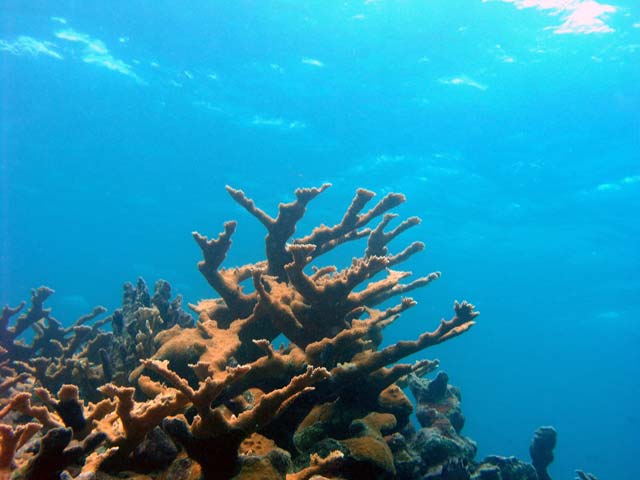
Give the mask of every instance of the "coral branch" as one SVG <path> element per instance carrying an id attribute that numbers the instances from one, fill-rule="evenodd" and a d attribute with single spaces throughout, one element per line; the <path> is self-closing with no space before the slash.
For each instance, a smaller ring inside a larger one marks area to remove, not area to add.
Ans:
<path id="1" fill-rule="evenodd" d="M 330 473 L 339 471 L 340 466 L 344 463 L 344 455 L 341 451 L 337 450 L 322 458 L 316 454 L 312 454 L 310 458 L 310 465 L 307 467 L 295 473 L 289 474 L 286 476 L 286 480 L 308 480 L 317 475 L 330 474 Z"/>
<path id="2" fill-rule="evenodd" d="M 318 188 L 302 188 L 295 191 L 296 201 L 289 203 L 280 203 L 278 215 L 275 219 L 269 216 L 263 211 L 255 206 L 254 202 L 246 196 L 242 190 L 237 190 L 227 185 L 227 190 L 233 199 L 259 220 L 267 229 L 268 233 L 265 239 L 266 247 L 266 255 L 268 262 L 268 273 L 281 279 L 285 278 L 284 265 L 290 262 L 290 256 L 285 247 L 288 240 L 294 234 L 297 223 L 305 213 L 307 204 L 318 195 L 332 185 L 326 183 Z"/>
<path id="3" fill-rule="evenodd" d="M 402 341 L 378 351 L 368 353 L 355 362 L 358 368 L 370 372 L 376 370 L 399 360 L 414 353 L 452 338 L 461 334 L 470 328 L 475 324 L 474 319 L 480 313 L 475 311 L 472 304 L 463 301 L 462 303 L 455 302 L 454 307 L 456 315 L 448 321 L 442 320 L 439 326 L 435 331 L 423 333 L 414 341 Z M 337 373 L 348 373 L 349 369 L 338 367 Z"/>
<path id="4" fill-rule="evenodd" d="M 2 314 L 0 318 L 0 346 L 5 353 L 0 353 L 0 360 L 6 356 L 16 359 L 23 360 L 29 358 L 35 349 L 35 346 L 29 346 L 21 342 L 16 342 L 16 339 L 29 328 L 31 327 L 44 333 L 44 327 L 37 324 L 43 319 L 49 318 L 50 309 L 43 308 L 43 304 L 50 295 L 54 293 L 52 289 L 43 286 L 32 291 L 30 307 L 27 312 L 18 316 L 13 326 L 9 326 L 10 319 L 21 311 L 25 304 L 23 301 L 18 307 L 12 308 L 7 306 L 3 307 Z"/>
<path id="5" fill-rule="evenodd" d="M 97 432 L 90 435 L 80 444 L 72 444 L 72 433 L 71 429 L 61 428 L 55 428 L 51 430 L 42 438 L 38 452 L 34 458 L 30 461 L 25 470 L 25 478 L 28 480 L 58 480 L 61 473 L 66 467 L 75 463 L 88 455 L 100 445 L 107 438 L 104 433 Z"/>
<path id="6" fill-rule="evenodd" d="M 295 240 L 294 243 L 316 245 L 313 255 L 314 258 L 325 253 L 343 243 L 370 235 L 371 231 L 367 229 L 358 232 L 358 230 L 366 225 L 374 218 L 399 205 L 405 201 L 404 195 L 392 193 L 386 195 L 372 208 L 364 214 L 360 213 L 371 199 L 376 195 L 367 189 L 358 189 L 356 194 L 340 222 L 332 227 L 328 227 L 324 225 L 315 228 L 309 235 Z"/>
<path id="7" fill-rule="evenodd" d="M 118 447 L 117 451 L 107 459 L 104 468 L 109 469 L 119 468 L 127 464 L 129 457 L 133 451 L 152 430 L 161 423 L 164 418 L 180 413 L 187 403 L 185 396 L 174 390 L 168 391 L 145 403 L 137 404 L 134 400 L 135 389 L 131 387 L 121 387 L 111 384 L 107 384 L 98 389 L 106 396 L 116 398 L 116 413 L 106 416 L 100 423 L 102 431 L 107 432 L 111 444 Z"/>
<path id="8" fill-rule="evenodd" d="M 387 244 L 396 237 L 411 227 L 419 224 L 421 221 L 419 217 L 411 217 L 405 220 L 399 225 L 389 232 L 385 232 L 384 228 L 388 226 L 392 219 L 396 218 L 398 214 L 385 214 L 382 220 L 370 234 L 368 240 L 365 256 L 385 256 L 388 252 Z"/>
<path id="9" fill-rule="evenodd" d="M 236 222 L 225 222 L 224 231 L 215 239 L 210 240 L 194 231 L 193 236 L 203 252 L 204 260 L 198 263 L 198 268 L 208 282 L 223 299 L 235 318 L 241 318 L 247 316 L 251 311 L 255 302 L 251 295 L 243 294 L 238 279 L 219 268 L 226 256 L 231 244 L 231 239 L 236 227 Z"/>
<path id="10" fill-rule="evenodd" d="M 281 414 L 298 397 L 302 394 L 311 390 L 314 384 L 329 377 L 329 372 L 323 368 L 318 368 L 308 367 L 305 373 L 292 378 L 290 382 L 287 386 L 264 395 L 253 409 L 243 412 L 234 423 L 235 426 L 246 432 L 258 430 L 263 427 L 273 419 Z"/>
<path id="11" fill-rule="evenodd" d="M 19 412 L 24 415 L 38 420 L 45 428 L 55 428 L 62 427 L 62 423 L 52 415 L 46 407 L 42 406 L 33 406 L 31 403 L 31 394 L 27 392 L 21 392 L 14 396 L 10 401 L 0 412 L 0 419 L 6 417 L 9 412 L 14 411 Z"/>
<path id="12" fill-rule="evenodd" d="M 13 466 L 14 457 L 17 451 L 31 439 L 42 427 L 40 424 L 30 422 L 18 426 L 14 428 L 5 424 L 0 424 L 0 478 L 8 478 L 8 474 Z"/>

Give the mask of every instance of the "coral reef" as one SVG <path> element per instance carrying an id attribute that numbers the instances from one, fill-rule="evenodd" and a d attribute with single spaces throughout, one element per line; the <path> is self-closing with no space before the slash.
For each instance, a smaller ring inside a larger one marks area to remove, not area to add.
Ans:
<path id="1" fill-rule="evenodd" d="M 534 437 L 530 446 L 530 455 L 532 459 L 532 463 L 537 473 L 539 480 L 550 480 L 551 478 L 547 472 L 547 468 L 552 462 L 554 458 L 553 453 L 556 444 L 557 432 L 553 427 L 539 427 L 534 433 Z"/>
<path id="2" fill-rule="evenodd" d="M 367 209 L 374 193 L 360 188 L 336 225 L 315 227 L 307 236 L 293 237 L 309 203 L 330 186 L 316 188 L 297 189 L 293 202 L 280 204 L 275 218 L 267 214 L 240 190 L 226 187 L 231 197 L 266 227 L 265 260 L 232 268 L 223 267 L 237 223 L 228 221 L 216 239 L 193 233 L 203 257 L 197 268 L 218 296 L 189 305 L 198 320 L 183 310 L 181 296 L 172 300 L 170 284 L 159 280 L 152 295 L 143 280 L 124 286 L 122 307 L 101 319 L 106 309 L 99 307 L 65 327 L 43 305 L 53 291 L 45 286 L 32 291 L 30 306 L 4 307 L 0 321 L 0 479 L 239 479 L 545 479 L 555 443 L 555 431 L 539 429 L 531 446 L 533 465 L 512 458 L 492 457 L 475 463 L 476 443 L 460 434 L 464 424 L 460 394 L 442 371 L 432 381 L 422 377 L 438 368 L 438 361 L 422 360 L 411 363 L 398 363 L 408 356 L 458 336 L 473 326 L 478 313 L 469 302 L 455 302 L 453 316 L 417 338 L 382 347 L 383 330 L 416 303 L 404 295 L 441 277 L 438 271 L 405 283 L 411 273 L 396 268 L 425 246 L 415 241 L 397 253 L 390 253 L 389 243 L 421 220 L 413 216 L 390 228 L 397 215 L 390 211 L 406 200 L 402 194 L 389 194 Z M 366 244 L 363 254 L 344 269 L 317 263 L 321 256 L 345 243 L 360 240 Z M 417 400 L 418 431 L 410 420 L 414 407 L 403 389 L 408 387 Z M 284 339 L 286 344 L 276 348 L 274 342 Z M 396 298 L 396 305 L 382 307 Z"/>

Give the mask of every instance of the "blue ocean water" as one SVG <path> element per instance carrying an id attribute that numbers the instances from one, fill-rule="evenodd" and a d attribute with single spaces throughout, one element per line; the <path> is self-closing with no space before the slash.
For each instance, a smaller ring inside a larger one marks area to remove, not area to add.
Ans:
<path id="1" fill-rule="evenodd" d="M 213 237 L 228 219 L 240 220 L 228 266 L 263 258 L 263 228 L 228 197 L 223 185 L 241 188 L 272 214 L 278 202 L 291 199 L 296 186 L 334 185 L 311 204 L 301 230 L 337 222 L 357 187 L 406 193 L 409 201 L 398 210 L 404 215 L 419 215 L 424 222 L 393 244 L 399 250 L 412 239 L 425 240 L 428 249 L 408 263 L 417 275 L 441 269 L 442 279 L 413 295 L 420 303 L 387 331 L 387 341 L 413 338 L 450 314 L 453 299 L 469 299 L 482 313 L 477 326 L 463 336 L 420 355 L 439 358 L 452 383 L 461 387 L 467 422 L 464 433 L 479 442 L 479 458 L 489 454 L 516 455 L 527 460 L 530 437 L 538 425 L 554 424 L 560 434 L 551 476 L 569 479 L 577 467 L 609 479 L 640 479 L 639 387 L 640 223 L 640 4 L 630 0 L 433 0 L 141 2 L 0 1 L 0 303 L 14 305 L 29 297 L 29 289 L 44 284 L 57 290 L 49 303 L 56 318 L 69 322 L 98 304 L 117 308 L 124 280 L 165 278 L 190 302 L 213 295 L 195 267 L 201 253 L 191 237 L 193 229 Z"/>

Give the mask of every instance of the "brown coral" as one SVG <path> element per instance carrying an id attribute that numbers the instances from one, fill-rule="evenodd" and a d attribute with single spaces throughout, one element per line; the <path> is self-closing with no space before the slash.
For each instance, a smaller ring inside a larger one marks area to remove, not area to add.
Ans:
<path id="1" fill-rule="evenodd" d="M 179 462 L 197 462 L 204 478 L 275 478 L 297 480 L 319 475 L 358 479 L 369 473 L 385 478 L 395 475 L 394 456 L 386 438 L 408 426 L 412 406 L 400 387 L 411 373 L 424 374 L 437 364 L 427 360 L 398 365 L 403 358 L 466 332 L 478 314 L 469 302 L 454 303 L 455 316 L 414 340 L 400 342 L 380 349 L 384 329 L 416 302 L 404 297 L 394 306 L 379 310 L 380 304 L 438 279 L 438 271 L 403 284 L 411 274 L 397 269 L 401 263 L 424 248 L 421 242 L 412 242 L 397 254 L 389 253 L 389 243 L 421 220 L 413 216 L 390 229 L 396 215 L 389 211 L 406 200 L 402 194 L 389 194 L 367 210 L 374 193 L 360 188 L 338 223 L 316 227 L 308 236 L 293 237 L 309 203 L 331 185 L 325 184 L 318 188 L 297 189 L 294 202 L 280 204 L 276 218 L 264 213 L 242 190 L 226 187 L 232 198 L 265 226 L 265 261 L 229 269 L 223 267 L 237 223 L 228 221 L 219 237 L 210 239 L 198 233 L 192 234 L 204 254 L 198 268 L 218 296 L 190 306 L 199 315 L 196 324 L 180 309 L 180 297 L 171 302 L 168 284 L 159 281 L 152 297 L 143 282 L 125 286 L 123 307 L 104 319 L 93 321 L 104 310 L 98 309 L 64 329 L 42 305 L 52 291 L 44 288 L 34 291 L 31 308 L 8 325 L 24 306 L 4 309 L 0 323 L 0 360 L 20 359 L 19 369 L 0 384 L 6 393 L 28 377 L 36 380 L 39 405 L 31 405 L 31 394 L 17 392 L 3 407 L 0 418 L 12 411 L 38 420 L 45 432 L 42 442 L 62 439 L 47 451 L 57 451 L 61 460 L 55 461 L 36 455 L 28 461 L 30 473 L 50 464 L 59 472 L 71 461 L 84 463 L 84 472 L 101 471 L 117 472 L 132 469 L 177 471 Z M 344 269 L 316 264 L 323 255 L 346 242 L 366 238 L 365 252 Z M 2 456 L 9 469 L 15 451 L 36 428 L 2 426 Z M 30 327 L 37 333 L 32 344 L 22 343 L 19 337 Z M 271 342 L 282 334 L 289 344 L 276 350 Z M 166 459 L 149 453 L 166 444 Z M 105 452 L 91 453 L 102 440 L 107 444 Z M 99 393 L 108 398 L 85 407 L 83 400 L 99 401 Z M 84 444 L 68 447 L 72 439 Z M 59 390 L 57 400 L 48 392 Z M 111 323 L 112 332 L 101 329 Z"/>

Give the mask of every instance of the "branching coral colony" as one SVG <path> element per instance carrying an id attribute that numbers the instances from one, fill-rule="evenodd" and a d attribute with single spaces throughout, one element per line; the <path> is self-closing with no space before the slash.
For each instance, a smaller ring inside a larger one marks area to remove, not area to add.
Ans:
<path id="1" fill-rule="evenodd" d="M 389 194 L 367 209 L 374 193 L 360 188 L 339 223 L 331 227 L 321 225 L 304 237 L 292 238 L 309 202 L 330 186 L 326 184 L 319 188 L 297 189 L 295 202 L 280 205 L 277 217 L 270 217 L 241 191 L 226 187 L 232 198 L 266 226 L 266 260 L 230 269 L 222 267 L 237 224 L 229 221 L 216 239 L 193 233 L 204 257 L 197 268 L 220 297 L 189 305 L 198 315 L 197 322 L 183 310 L 179 296 L 172 300 L 169 283 L 158 281 L 151 295 L 143 281 L 125 285 L 122 308 L 100 321 L 101 306 L 66 328 L 42 305 L 53 292 L 44 286 L 32 292 L 30 306 L 4 307 L 0 321 L 0 477 L 38 480 L 131 478 L 184 479 L 383 479 L 544 478 L 556 435 L 551 429 L 538 431 L 531 448 L 535 467 L 512 458 L 491 457 L 480 463 L 473 462 L 475 443 L 459 434 L 464 423 L 458 392 L 441 372 L 432 382 L 421 377 L 437 367 L 436 361 L 423 360 L 410 364 L 396 363 L 409 355 L 462 334 L 473 325 L 477 313 L 469 302 L 454 303 L 454 316 L 418 338 L 381 348 L 382 331 L 416 302 L 403 295 L 440 277 L 438 271 L 404 284 L 410 273 L 394 269 L 424 246 L 416 241 L 397 254 L 389 253 L 388 243 L 421 220 L 414 216 L 390 228 L 397 215 L 388 212 L 406 200 L 402 194 Z M 314 265 L 322 255 L 344 243 L 359 239 L 366 240 L 366 252 L 344 269 Z M 409 422 L 413 407 L 401 387 L 411 387 L 418 402 L 419 431 Z M 281 334 L 289 340 L 288 346 L 274 349 L 272 342 Z M 400 297 L 397 305 L 386 309 L 375 308 L 387 300 Z M 252 283 L 253 288 L 244 290 L 241 284 Z"/>

